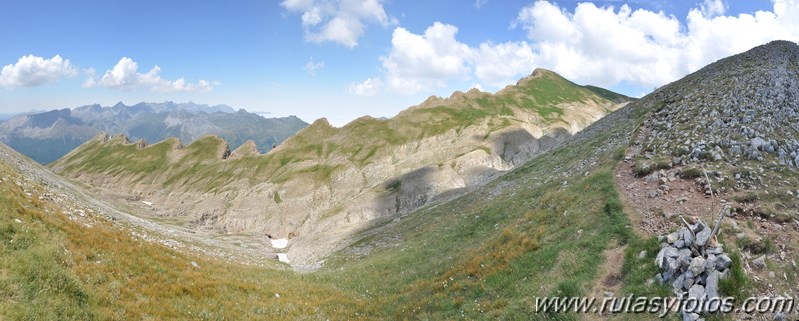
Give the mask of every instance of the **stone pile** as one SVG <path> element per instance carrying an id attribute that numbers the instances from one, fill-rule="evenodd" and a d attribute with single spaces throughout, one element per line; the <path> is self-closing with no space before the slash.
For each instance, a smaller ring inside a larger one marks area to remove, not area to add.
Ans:
<path id="1" fill-rule="evenodd" d="M 694 298 L 701 301 L 719 298 L 718 282 L 728 274 L 732 261 L 724 252 L 722 246 L 716 241 L 711 227 L 698 219 L 694 224 L 689 224 L 670 234 L 659 238 L 661 242 L 661 249 L 655 260 L 656 265 L 660 268 L 661 272 L 656 275 L 656 280 L 663 284 L 670 285 L 674 294 L 679 298 Z M 689 313 L 697 317 L 688 319 L 698 320 L 698 314 Z"/>

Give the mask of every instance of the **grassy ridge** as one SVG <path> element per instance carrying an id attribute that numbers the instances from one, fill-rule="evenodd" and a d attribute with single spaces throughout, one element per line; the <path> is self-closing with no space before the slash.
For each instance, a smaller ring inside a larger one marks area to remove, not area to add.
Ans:
<path id="1" fill-rule="evenodd" d="M 629 98 L 609 92 L 599 92 L 591 87 L 579 86 L 549 71 L 539 70 L 534 77 L 521 80 L 518 86 L 508 88 L 494 95 L 480 92 L 472 92 L 448 99 L 432 99 L 419 106 L 411 108 L 388 120 L 379 120 L 367 116 L 358 119 L 341 128 L 334 128 L 324 120 L 318 120 L 284 142 L 281 146 L 265 155 L 223 161 L 217 157 L 216 149 L 219 142 L 208 137 L 199 140 L 186 147 L 187 151 L 173 151 L 160 143 L 141 150 L 114 142 L 100 143 L 95 140 L 80 147 L 54 164 L 53 168 L 66 175 L 87 174 L 108 174 L 115 177 L 134 177 L 140 181 L 154 181 L 166 188 L 178 188 L 191 189 L 198 186 L 205 190 L 235 181 L 264 182 L 283 182 L 294 177 L 307 177 L 306 173 L 322 168 L 333 173 L 349 167 L 362 168 L 373 162 L 391 157 L 396 147 L 454 130 L 458 132 L 464 128 L 488 123 L 490 128 L 483 135 L 487 137 L 494 131 L 511 125 L 529 122 L 527 114 L 540 114 L 540 125 L 545 126 L 561 122 L 564 111 L 558 104 L 565 103 L 609 104 Z M 310 177 L 317 184 L 324 184 L 328 174 Z"/>

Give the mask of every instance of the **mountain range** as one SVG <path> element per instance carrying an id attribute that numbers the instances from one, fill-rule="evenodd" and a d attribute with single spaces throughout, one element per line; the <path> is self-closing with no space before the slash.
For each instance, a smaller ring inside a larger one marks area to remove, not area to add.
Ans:
<path id="1" fill-rule="evenodd" d="M 182 148 L 177 140 L 169 140 L 140 149 L 121 138 L 99 137 L 79 147 L 52 165 L 56 172 L 101 189 L 116 198 L 142 200 L 155 204 L 158 216 L 178 217 L 197 227 L 217 230 L 222 233 L 254 233 L 292 239 L 288 252 L 294 266 L 313 268 L 329 253 L 346 245 L 352 233 L 381 219 L 392 218 L 437 200 L 453 198 L 491 181 L 500 175 L 555 147 L 581 129 L 631 100 L 627 97 L 594 87 L 577 85 L 548 70 L 537 69 L 529 76 L 495 94 L 471 90 L 467 93 L 457 92 L 448 98 L 432 97 L 386 121 L 364 116 L 340 128 L 334 128 L 324 119 L 319 119 L 263 156 L 249 143 L 233 151 L 222 137 L 207 136 Z"/>
<path id="2" fill-rule="evenodd" d="M 241 109 L 237 111 L 226 105 L 207 106 L 202 104 L 165 102 L 161 103 L 141 103 L 129 106 L 120 102 L 113 106 L 88 105 L 70 109 L 53 110 L 45 112 L 18 115 L 0 123 L 0 141 L 43 164 L 52 162 L 91 138 L 101 131 L 116 134 L 123 134 L 133 141 L 157 142 L 173 136 L 187 143 L 205 135 L 213 134 L 226 139 L 236 147 L 251 139 L 263 153 L 301 129 L 308 125 L 297 117 L 273 118 L 267 119 Z"/>

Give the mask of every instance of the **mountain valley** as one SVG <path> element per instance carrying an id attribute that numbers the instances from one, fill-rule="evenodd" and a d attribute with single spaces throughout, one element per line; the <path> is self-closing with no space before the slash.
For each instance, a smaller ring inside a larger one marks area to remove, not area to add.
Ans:
<path id="1" fill-rule="evenodd" d="M 204 136 L 184 145 L 182 139 L 171 138 L 150 144 L 134 143 L 125 136 L 102 132 L 46 167 L 5 147 L 0 148 L 0 184 L 6 192 L 0 198 L 0 296 L 0 317 L 27 319 L 47 310 L 46 319 L 236 319 L 415 319 L 652 320 L 653 314 L 538 313 L 535 298 L 546 296 L 673 296 L 671 284 L 659 284 L 656 257 L 684 220 L 714 222 L 722 209 L 729 209 L 716 240 L 732 258 L 729 274 L 719 281 L 720 294 L 740 298 L 751 296 L 797 297 L 799 285 L 799 173 L 797 130 L 799 82 L 799 44 L 776 41 L 718 61 L 637 100 L 596 87 L 577 85 L 544 68 L 494 94 L 473 90 L 446 98 L 433 97 L 388 119 L 360 118 L 338 129 L 321 118 L 266 152 L 257 142 L 232 143 L 222 136 Z M 775 318 L 779 314 L 702 315 L 709 320 Z M 665 319 L 686 319 L 677 310 Z"/>

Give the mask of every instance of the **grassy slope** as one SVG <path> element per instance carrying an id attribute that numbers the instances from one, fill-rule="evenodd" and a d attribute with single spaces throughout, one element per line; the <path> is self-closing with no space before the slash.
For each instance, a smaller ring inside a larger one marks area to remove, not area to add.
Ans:
<path id="1" fill-rule="evenodd" d="M 365 304 L 359 299 L 348 296 L 331 284 L 312 282 L 315 276 L 301 275 L 263 268 L 243 266 L 189 255 L 136 239 L 103 219 L 93 222 L 90 227 L 68 219 L 55 204 L 39 201 L 35 190 L 30 197 L 13 182 L 21 179 L 4 164 L 0 164 L 0 176 L 5 178 L 1 183 L 4 193 L 0 194 L 0 303 L 0 320 L 93 320 L 184 320 L 189 319 L 206 320 L 295 319 L 302 317 L 326 316 L 335 319 L 348 319 Z M 192 268 L 191 261 L 197 262 L 200 268 Z"/>
<path id="2" fill-rule="evenodd" d="M 359 251 L 343 252 L 328 260 L 327 269 L 319 274 L 346 286 L 353 292 L 368 293 L 382 307 L 377 316 L 403 317 L 410 314 L 432 319 L 475 318 L 499 318 L 504 319 L 527 318 L 534 314 L 535 296 L 587 294 L 594 282 L 596 268 L 604 259 L 601 252 L 606 248 L 629 243 L 631 252 L 653 244 L 640 241 L 631 231 L 627 218 L 622 212 L 612 175 L 612 170 L 619 159 L 614 157 L 627 145 L 617 145 L 617 150 L 607 150 L 594 158 L 594 151 L 607 144 L 613 133 L 605 133 L 584 142 L 543 156 L 476 192 L 446 204 L 421 210 L 404 219 L 397 225 L 365 239 L 353 246 L 372 250 L 368 256 L 358 258 Z M 630 265 L 625 278 L 650 273 L 645 265 Z M 574 170 L 583 159 L 596 159 L 597 163 L 588 173 Z M 650 293 L 662 293 L 662 289 L 656 286 L 635 288 Z M 617 132 L 631 131 L 632 121 L 613 129 Z M 513 185 L 494 197 L 489 197 L 498 186 Z M 561 177 L 552 177 L 552 173 L 566 173 Z"/>
<path id="3" fill-rule="evenodd" d="M 228 264 L 197 258 L 132 239 L 105 222 L 86 228 L 59 215 L 45 215 L 37 201 L 29 202 L 19 189 L 5 181 L 2 214 L 3 241 L 8 244 L 24 235 L 32 235 L 27 242 L 16 241 L 16 247 L 4 246 L 2 262 L 16 262 L 2 267 L 5 310 L 11 318 L 33 313 L 43 306 L 62 306 L 62 319 L 114 318 L 153 319 L 196 317 L 207 319 L 261 318 L 266 315 L 288 318 L 303 316 L 340 319 L 361 317 L 480 318 L 488 317 L 521 318 L 531 315 L 535 296 L 585 293 L 595 279 L 594 267 L 603 260 L 602 250 L 617 243 L 637 242 L 621 210 L 611 174 L 619 153 L 607 150 L 596 157 L 597 165 L 586 175 L 573 169 L 583 159 L 591 159 L 595 149 L 606 145 L 612 133 L 605 133 L 586 142 L 550 153 L 468 196 L 406 217 L 396 226 L 386 228 L 378 237 L 367 237 L 354 247 L 373 248 L 371 255 L 357 259 L 347 250 L 332 258 L 324 270 L 308 275 Z M 13 303 L 26 302 L 25 294 L 42 292 L 33 306 Z M 499 187 L 498 183 L 511 185 L 494 197 L 486 197 Z M 631 128 L 629 122 L 615 129 L 618 133 Z M 30 273 L 52 273 L 54 277 L 35 277 Z M 200 269 L 191 268 L 190 261 L 199 262 Z M 551 173 L 566 173 L 563 177 L 551 178 Z M 578 228 L 583 230 L 581 237 L 574 241 Z M 24 220 L 22 225 L 13 222 L 14 217 Z M 26 251 L 43 252 L 34 256 Z M 41 271 L 29 267 L 47 267 Z"/>
<path id="4" fill-rule="evenodd" d="M 111 144 L 103 144 L 93 141 L 82 146 L 57 162 L 53 167 L 68 175 L 80 173 L 126 174 L 151 180 L 157 177 L 164 187 L 172 188 L 191 187 L 186 177 L 191 176 L 199 186 L 221 186 L 232 181 L 242 180 L 282 182 L 311 171 L 335 172 L 343 162 L 361 168 L 378 158 L 390 155 L 395 146 L 478 124 L 488 118 L 493 130 L 507 126 L 512 122 L 520 122 L 512 117 L 519 112 L 537 112 L 547 124 L 559 122 L 563 111 L 555 105 L 566 102 L 589 102 L 608 103 L 607 97 L 618 100 L 627 98 L 610 92 L 597 93 L 595 87 L 580 87 L 552 72 L 539 70 L 540 76 L 522 80 L 519 86 L 509 88 L 495 95 L 480 93 L 467 99 L 433 100 L 427 104 L 409 109 L 389 120 L 381 120 L 365 117 L 356 120 L 341 128 L 333 128 L 324 120 L 319 120 L 286 141 L 277 149 L 266 155 L 225 161 L 208 161 L 199 174 L 195 165 L 203 161 L 206 156 L 216 155 L 214 146 L 203 147 L 207 155 L 185 156 L 176 162 L 155 162 L 145 167 L 133 165 L 150 159 L 156 153 L 162 153 L 159 158 L 167 158 L 167 153 L 175 153 L 168 149 L 153 150 L 150 146 L 143 151 Z M 329 174 L 314 178 L 315 183 L 324 183 Z M 189 146 L 207 143 L 208 137 Z"/>
<path id="5" fill-rule="evenodd" d="M 606 130 L 590 131 L 577 142 L 546 154 L 474 192 L 456 200 L 420 210 L 386 226 L 378 226 L 358 243 L 330 258 L 323 269 L 310 275 L 211 261 L 132 239 L 107 223 L 99 222 L 89 229 L 58 215 L 46 215 L 41 208 L 51 206 L 32 201 L 8 180 L 2 182 L 5 192 L 0 198 L 0 239 L 4 244 L 0 256 L 0 293 L 3 316 L 11 319 L 24 318 L 46 308 L 57 319 L 123 318 L 130 319 L 261 319 L 265 318 L 354 319 L 414 318 L 424 319 L 487 318 L 520 319 L 553 317 L 535 314 L 534 305 L 536 296 L 587 294 L 596 281 L 596 267 L 603 262 L 602 249 L 628 244 L 622 277 L 624 295 L 667 294 L 666 288 L 645 283 L 655 272 L 653 261 L 658 243 L 634 236 L 622 209 L 612 176 L 630 136 L 650 106 L 636 103 L 613 118 Z M 652 315 L 629 315 L 628 319 L 651 319 Z M 580 315 L 553 315 L 560 319 L 576 319 Z M 637 259 L 638 251 L 648 250 L 647 258 Z M 191 268 L 190 261 L 199 262 L 200 269 Z M 9 168 L 0 166 L 4 177 Z M 721 288 L 736 289 L 728 283 Z"/>

